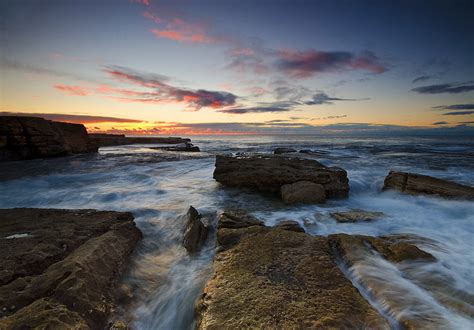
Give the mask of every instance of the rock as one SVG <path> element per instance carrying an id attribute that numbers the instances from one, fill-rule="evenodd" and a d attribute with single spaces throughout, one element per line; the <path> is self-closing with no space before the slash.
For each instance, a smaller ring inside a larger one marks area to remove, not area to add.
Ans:
<path id="1" fill-rule="evenodd" d="M 384 217 L 384 213 L 382 212 L 365 211 L 363 210 L 356 209 L 351 211 L 339 212 L 331 213 L 331 216 L 338 222 L 345 223 L 360 222 L 369 221 L 373 221 Z"/>
<path id="2" fill-rule="evenodd" d="M 283 201 L 287 204 L 293 204 L 297 203 L 312 204 L 325 203 L 326 199 L 325 190 L 323 185 L 314 183 L 309 181 L 299 181 L 292 184 L 286 184 L 280 187 L 280 193 Z"/>
<path id="3" fill-rule="evenodd" d="M 16 160 L 40 158 L 53 157 L 84 153 L 96 152 L 98 148 L 97 144 L 89 138 L 87 131 L 83 125 L 52 121 L 34 117 L 0 116 L 0 160 Z"/>
<path id="4" fill-rule="evenodd" d="M 389 311 L 398 322 L 401 329 L 443 329 L 450 328 L 450 324 L 443 314 L 426 304 L 426 301 L 417 294 L 412 293 L 413 287 L 426 286 L 422 283 L 428 281 L 431 271 L 424 273 L 421 282 L 415 280 L 416 285 L 408 286 L 403 282 L 410 280 L 410 275 L 404 272 L 408 261 L 417 270 L 416 274 L 420 273 L 420 263 L 428 263 L 437 261 L 431 254 L 420 249 L 410 241 L 414 239 L 400 236 L 375 237 L 343 234 L 329 235 L 330 245 L 346 266 L 358 271 L 356 277 L 359 284 L 366 289 L 370 290 L 372 297 L 383 304 L 385 309 Z M 397 265 L 404 262 L 404 266 L 399 267 L 387 266 L 382 262 L 375 262 L 380 256 Z M 439 278 L 440 274 L 433 272 L 433 277 Z M 374 268 L 379 270 L 374 273 Z M 399 278 L 403 279 L 401 284 Z"/>
<path id="5" fill-rule="evenodd" d="M 116 284 L 125 267 L 129 256 L 141 237 L 130 213 L 92 210 L 20 209 L 0 209 L 0 306 L 16 306 L 15 310 L 1 310 L 0 315 L 0 329 L 25 328 L 73 328 L 77 329 L 102 328 L 106 325 L 109 314 L 115 303 L 114 295 Z M 3 239 L 18 233 L 30 233 L 28 237 L 13 239 Z M 69 247 L 65 250 L 61 247 L 65 244 Z"/>
<path id="6" fill-rule="evenodd" d="M 349 190 L 348 180 L 346 171 L 340 168 L 334 167 L 327 167 L 312 159 L 302 159 L 294 157 L 287 157 L 267 155 L 255 155 L 251 156 L 243 155 L 234 156 L 228 155 L 217 155 L 216 158 L 215 170 L 213 175 L 214 179 L 224 185 L 242 187 L 247 187 L 262 191 L 276 194 L 280 192 L 280 187 L 285 184 L 291 184 L 300 181 L 308 181 L 323 185 L 325 190 L 326 198 L 334 198 L 347 197 Z"/>
<path id="7" fill-rule="evenodd" d="M 308 154 L 324 156 L 324 155 L 328 155 L 330 153 L 327 151 L 320 151 L 307 149 L 303 149 L 299 151 L 299 153 Z"/>
<path id="8" fill-rule="evenodd" d="M 279 222 L 275 227 L 275 228 L 285 230 L 297 232 L 302 232 L 304 233 L 305 231 L 300 225 L 298 222 L 290 220 L 286 220 L 286 221 Z"/>
<path id="9" fill-rule="evenodd" d="M 407 194 L 415 195 L 419 194 L 436 195 L 447 198 L 452 198 L 474 200 L 474 187 L 469 186 L 445 180 L 423 175 L 410 173 L 390 171 L 387 177 L 385 178 L 383 190 L 394 189 Z"/>
<path id="10" fill-rule="evenodd" d="M 169 151 L 188 152 L 200 152 L 200 150 L 198 146 L 194 146 L 192 143 L 186 142 L 176 146 L 168 147 L 152 147 L 151 149 L 165 150 Z"/>
<path id="11" fill-rule="evenodd" d="M 183 242 L 183 246 L 185 247 L 188 252 L 192 254 L 198 252 L 202 245 L 204 244 L 207 237 L 209 227 L 207 221 L 203 219 L 196 209 L 190 205 L 187 215 L 188 220 L 186 224 Z"/>
<path id="12" fill-rule="evenodd" d="M 296 152 L 296 150 L 292 148 L 278 147 L 280 148 L 276 148 L 273 152 L 275 154 L 294 153 Z"/>
<path id="13" fill-rule="evenodd" d="M 214 264 L 214 274 L 207 284 L 196 308 L 197 322 L 198 329 L 234 329 L 251 328 L 255 329 L 344 328 L 366 328 L 389 329 L 388 323 L 359 293 L 339 269 L 331 254 L 327 238 L 323 237 L 313 237 L 304 233 L 273 227 L 267 227 L 244 218 L 241 225 L 234 225 L 239 220 L 232 214 L 233 219 L 231 228 L 221 224 L 217 232 L 217 252 Z M 228 215 L 225 211 L 219 218 L 219 222 L 228 223 Z M 232 243 L 227 239 L 232 236 Z"/>
<path id="14" fill-rule="evenodd" d="M 125 135 L 117 134 L 89 134 L 90 138 L 97 143 L 100 147 L 107 146 L 129 145 L 132 144 L 180 144 L 184 143 L 191 142 L 191 139 L 187 138 L 175 137 L 126 137 Z"/>

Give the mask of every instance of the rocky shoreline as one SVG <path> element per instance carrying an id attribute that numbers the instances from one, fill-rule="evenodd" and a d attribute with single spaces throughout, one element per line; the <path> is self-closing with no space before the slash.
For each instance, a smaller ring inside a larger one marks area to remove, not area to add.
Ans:
<path id="1" fill-rule="evenodd" d="M 63 329 L 69 328 L 80 329 L 95 329 L 104 328 L 107 324 L 109 315 L 114 309 L 117 294 L 116 285 L 126 267 L 130 255 L 141 238 L 141 233 L 134 223 L 132 213 L 86 210 L 31 209 L 0 209 L 0 262 L 1 266 L 0 279 L 0 329 L 48 328 Z"/>

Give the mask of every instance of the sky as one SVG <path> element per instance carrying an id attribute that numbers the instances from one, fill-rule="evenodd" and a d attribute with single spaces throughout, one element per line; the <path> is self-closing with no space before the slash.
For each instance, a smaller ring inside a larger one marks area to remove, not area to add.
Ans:
<path id="1" fill-rule="evenodd" d="M 89 132 L 180 135 L 201 134 L 307 134 L 335 131 L 409 131 L 415 129 L 442 133 L 447 132 L 474 133 L 474 2 L 452 0 L 342 1 L 225 0 L 201 1 L 115 0 L 0 0 L 0 115 L 33 115 L 51 119 L 85 124 Z"/>

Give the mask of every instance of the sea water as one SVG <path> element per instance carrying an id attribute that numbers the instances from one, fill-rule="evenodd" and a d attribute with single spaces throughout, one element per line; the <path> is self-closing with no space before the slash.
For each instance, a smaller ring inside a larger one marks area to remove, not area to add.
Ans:
<path id="1" fill-rule="evenodd" d="M 83 208 L 132 212 L 144 237 L 132 257 L 131 267 L 123 279 L 133 292 L 133 301 L 119 307 L 116 317 L 131 320 L 135 329 L 191 329 L 194 324 L 194 307 L 204 285 L 211 275 L 216 232 L 211 233 L 206 245 L 197 256 L 190 257 L 181 245 L 186 212 L 191 204 L 213 224 L 221 211 L 228 207 L 245 209 L 270 225 L 286 220 L 296 220 L 312 235 L 327 235 L 337 233 L 361 234 L 377 236 L 395 234 L 413 235 L 415 245 L 437 257 L 434 263 L 405 262 L 393 265 L 377 255 L 368 255 L 363 261 L 342 269 L 369 302 L 391 321 L 392 327 L 398 328 L 398 320 L 405 318 L 433 321 L 445 328 L 460 329 L 474 328 L 473 312 L 474 288 L 474 202 L 447 200 L 436 197 L 403 195 L 397 192 L 381 192 L 384 178 L 391 169 L 430 175 L 474 186 L 474 141 L 460 138 L 420 137 L 339 137 L 305 136 L 193 136 L 193 143 L 201 147 L 202 153 L 178 153 L 149 149 L 150 145 L 135 145 L 101 148 L 97 154 L 51 159 L 4 163 L 0 165 L 0 207 Z M 338 166 L 347 170 L 350 181 L 350 195 L 348 199 L 330 200 L 324 205 L 284 205 L 279 198 L 249 190 L 223 187 L 212 178 L 216 154 L 243 152 L 271 153 L 275 147 L 291 147 L 295 149 L 311 149 L 320 153 L 304 156 L 313 158 L 328 166 Z M 385 212 L 385 218 L 372 222 L 340 224 L 330 217 L 331 212 L 357 209 Z M 380 288 L 380 282 L 385 290 L 372 290 L 371 286 Z"/>

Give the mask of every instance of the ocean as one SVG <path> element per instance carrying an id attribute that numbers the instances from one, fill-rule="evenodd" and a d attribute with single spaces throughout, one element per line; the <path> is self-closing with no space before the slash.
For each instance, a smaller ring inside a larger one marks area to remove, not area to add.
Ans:
<path id="1" fill-rule="evenodd" d="M 310 235 L 327 235 L 335 233 L 374 235 L 404 234 L 422 237 L 416 244 L 436 257 L 436 263 L 422 264 L 410 262 L 394 265 L 376 256 L 343 271 L 373 305 L 397 327 L 397 320 L 402 314 L 446 322 L 453 329 L 474 329 L 473 308 L 474 292 L 474 203 L 426 196 L 411 196 L 392 191 L 381 192 L 383 181 L 390 169 L 429 175 L 474 186 L 474 139 L 458 137 L 404 137 L 294 136 L 282 135 L 277 136 L 192 136 L 193 143 L 201 148 L 201 153 L 180 153 L 149 149 L 150 145 L 133 145 L 101 148 L 97 154 L 79 155 L 61 158 L 13 162 L 0 164 L 0 207 L 81 208 L 132 212 L 144 237 L 132 258 L 131 266 L 123 281 L 134 292 L 134 299 L 115 312 L 117 317 L 131 320 L 135 329 L 192 329 L 194 320 L 194 306 L 205 283 L 211 275 L 214 246 L 213 232 L 199 255 L 190 258 L 181 244 L 187 209 L 192 205 L 214 224 L 219 213 L 228 207 L 244 209 L 271 225 L 286 220 L 296 220 Z M 277 146 L 318 151 L 304 156 L 316 159 L 325 165 L 342 167 L 347 170 L 350 183 L 350 195 L 348 199 L 330 200 L 325 205 L 285 205 L 277 197 L 242 189 L 223 187 L 212 178 L 216 154 L 244 152 L 271 153 Z M 385 212 L 386 217 L 373 222 L 339 224 L 328 214 L 351 209 Z M 391 284 L 381 296 L 360 284 L 367 278 Z M 435 278 L 437 285 L 429 287 L 423 284 L 426 277 Z"/>

